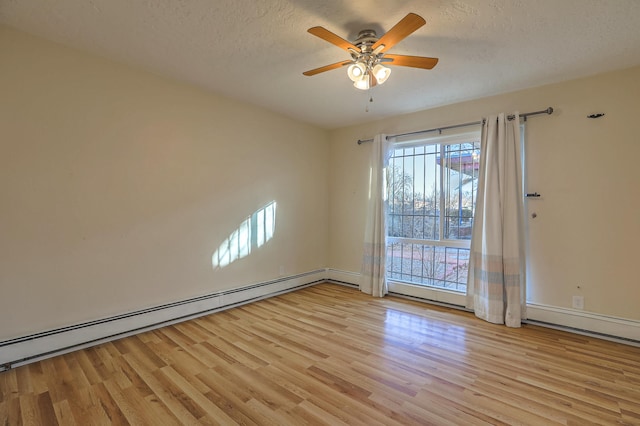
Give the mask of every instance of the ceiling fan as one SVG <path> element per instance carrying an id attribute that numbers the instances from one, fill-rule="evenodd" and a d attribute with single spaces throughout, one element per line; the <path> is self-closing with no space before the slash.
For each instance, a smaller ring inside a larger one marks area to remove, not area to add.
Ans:
<path id="1" fill-rule="evenodd" d="M 386 51 L 415 31 L 427 22 L 417 14 L 409 13 L 384 35 L 378 38 L 374 30 L 366 29 L 360 32 L 356 40 L 352 43 L 340 37 L 328 30 L 319 26 L 310 28 L 308 32 L 345 50 L 351 55 L 351 60 L 342 61 L 304 72 L 307 77 L 345 66 L 349 66 L 347 72 L 355 87 L 362 90 L 366 90 L 378 84 L 384 83 L 389 77 L 391 70 L 382 64 L 427 69 L 431 69 L 438 63 L 438 58 L 434 58 L 414 56 L 387 54 Z"/>

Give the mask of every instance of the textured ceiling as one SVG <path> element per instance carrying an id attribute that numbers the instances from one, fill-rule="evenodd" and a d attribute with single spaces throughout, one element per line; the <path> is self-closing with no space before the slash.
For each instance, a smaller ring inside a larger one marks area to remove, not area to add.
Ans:
<path id="1" fill-rule="evenodd" d="M 325 128 L 334 128 L 384 117 L 632 66 L 640 64 L 640 0 L 350 0 L 54 0 L 0 0 L 0 23 L 67 45 L 147 69 L 153 72 L 192 83 L 217 93 L 252 103 Z M 425 17 L 427 24 L 391 49 L 390 53 L 437 57 L 441 60 L 432 71 L 395 66 L 388 81 L 366 93 L 352 87 L 344 68 L 310 77 L 302 76 L 303 71 L 350 58 L 346 52 L 305 32 L 311 26 L 321 26 L 352 41 L 361 29 L 372 28 L 382 35 L 410 11 Z"/>

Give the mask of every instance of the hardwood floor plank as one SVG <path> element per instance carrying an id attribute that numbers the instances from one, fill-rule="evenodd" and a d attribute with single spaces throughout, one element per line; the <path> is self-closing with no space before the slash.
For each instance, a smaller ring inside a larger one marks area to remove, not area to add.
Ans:
<path id="1" fill-rule="evenodd" d="M 255 399 L 251 399 L 245 404 L 255 412 L 259 412 L 264 416 L 261 424 L 270 424 L 279 426 L 282 425 L 291 425 L 296 424 L 296 417 L 290 414 L 290 408 L 284 408 L 280 407 L 276 408 L 267 404 L 265 404 L 264 399 L 259 400 Z"/>
<path id="2" fill-rule="evenodd" d="M 377 393 L 383 392 L 388 398 L 392 395 L 399 399 L 411 398 L 415 397 L 420 387 L 415 380 L 404 380 L 401 376 L 383 371 L 379 368 L 367 365 L 357 361 L 353 361 L 348 367 L 343 365 L 343 374 L 348 374 L 357 377 L 358 382 L 366 384 L 366 388 L 372 390 Z"/>
<path id="3" fill-rule="evenodd" d="M 107 415 L 104 411 L 92 388 L 74 388 L 65 394 L 65 399 L 68 403 L 75 421 L 80 424 L 95 424 L 106 425 L 110 423 Z"/>
<path id="4" fill-rule="evenodd" d="M 318 349 L 316 349 L 317 344 L 308 345 L 298 341 L 286 334 L 284 334 L 279 331 L 271 324 L 269 326 L 261 324 L 255 324 L 254 328 L 262 331 L 262 335 L 266 337 L 278 346 L 282 347 L 307 359 L 314 361 L 328 358 L 329 355 Z"/>
<path id="5" fill-rule="evenodd" d="M 37 404 L 37 401 L 35 397 L 32 393 L 26 393 L 21 395 L 19 399 L 20 403 L 20 414 L 21 424 L 26 425 L 35 425 L 39 424 Z"/>
<path id="6" fill-rule="evenodd" d="M 332 426 L 349 425 L 347 423 L 337 417 L 330 414 L 312 403 L 306 398 L 302 403 L 298 405 L 292 410 L 292 414 L 298 419 L 300 419 L 293 424 L 299 424 L 322 425 Z"/>
<path id="7" fill-rule="evenodd" d="M 178 388 L 182 390 L 187 397 L 191 399 L 193 403 L 197 405 L 202 413 L 198 419 L 201 422 L 219 422 L 229 424 L 233 424 L 233 419 L 226 414 L 221 408 L 211 402 L 205 395 L 210 389 L 193 376 L 186 376 L 171 368 L 164 368 L 162 371 Z"/>
<path id="8" fill-rule="evenodd" d="M 154 404 L 152 404 L 138 393 L 131 391 L 133 388 L 122 389 L 113 381 L 107 380 L 103 382 L 105 388 L 116 405 L 129 424 L 135 425 L 150 424 L 158 424 L 167 423 L 166 418 L 156 418 L 154 411 Z M 158 419 L 162 419 L 160 423 L 153 423 L 161 420 Z M 175 424 L 179 423 L 176 418 Z"/>
<path id="9" fill-rule="evenodd" d="M 114 357 L 111 355 L 107 349 L 107 344 L 88 348 L 84 352 L 94 368 L 102 380 L 106 380 L 117 370 L 113 364 Z"/>
<path id="10" fill-rule="evenodd" d="M 60 425 L 70 426 L 74 426 L 78 424 L 75 420 L 71 411 L 68 401 L 65 400 L 58 403 L 54 403 L 54 408 L 57 420 Z"/>
<path id="11" fill-rule="evenodd" d="M 33 392 L 32 379 L 29 369 L 18 369 L 15 373 L 17 385 L 17 391 L 21 394 L 25 394 Z"/>
<path id="12" fill-rule="evenodd" d="M 167 361 L 168 366 L 175 370 L 185 377 L 189 377 L 197 375 L 201 371 L 210 367 L 210 363 L 203 363 L 198 352 L 194 349 L 201 346 L 197 344 L 186 350 L 173 350 L 168 352 Z"/>
<path id="13" fill-rule="evenodd" d="M 221 336 L 217 336 L 217 338 L 207 341 L 217 348 L 217 353 L 224 353 L 226 358 L 228 357 L 236 361 L 232 363 L 240 363 L 254 369 L 268 364 L 268 362 L 260 357 L 253 354 L 250 349 L 248 350 L 239 345 L 240 342 L 234 343 Z"/>
<path id="14" fill-rule="evenodd" d="M 423 422 L 428 424 L 441 425 L 447 424 L 456 425 L 470 424 L 477 425 L 487 425 L 498 426 L 507 425 L 507 423 L 500 421 L 473 408 L 458 400 L 459 395 L 453 395 L 453 398 L 449 398 L 446 393 L 444 394 L 439 390 L 436 392 L 426 389 L 420 397 L 404 402 L 401 406 L 414 421 Z"/>
<path id="15" fill-rule="evenodd" d="M 354 289 L 322 283 L 301 290 L 42 361 L 0 373 L 0 426 L 25 424 L 94 425 L 233 424 L 256 425 L 468 425 L 640 425 L 640 348 L 529 325 L 516 329 L 485 323 L 469 313 L 392 297 L 372 298 Z"/>
<path id="16" fill-rule="evenodd" d="M 228 382 L 224 377 L 219 375 L 215 370 L 210 369 L 198 375 L 199 379 L 208 386 L 210 390 L 204 395 L 212 402 L 223 410 L 227 416 L 231 417 L 236 423 L 246 425 L 259 425 L 261 417 L 255 413 L 246 406 L 246 402 L 251 399 L 250 395 L 243 388 L 235 386 L 233 382 Z"/>
<path id="17" fill-rule="evenodd" d="M 186 394 L 184 389 L 177 385 L 170 377 L 174 371 L 170 366 L 156 371 L 152 375 L 158 385 L 153 385 L 154 392 L 158 395 L 169 409 L 180 419 L 187 419 L 188 423 L 192 421 L 196 424 L 198 419 L 206 415 L 206 411 L 201 408 L 190 396 Z"/>
<path id="18" fill-rule="evenodd" d="M 173 414 L 173 416 L 186 424 L 197 424 L 197 417 L 187 408 L 180 399 L 182 395 L 181 391 L 172 386 L 164 377 L 158 369 L 147 370 L 144 362 L 132 354 L 126 354 L 124 357 L 135 371 L 139 372 L 140 377 L 153 394 L 146 397 L 145 399 L 160 403 L 157 407 L 163 407 Z M 133 388 L 129 388 L 124 391 L 129 391 Z M 197 416 L 201 414 L 197 412 Z"/>
<path id="19" fill-rule="evenodd" d="M 128 425 L 130 424 L 124 414 L 103 383 L 99 383 L 93 386 L 93 390 L 97 397 L 98 402 L 108 418 L 110 424 L 115 425 Z"/>
<path id="20" fill-rule="evenodd" d="M 0 400 L 0 424 L 1 426 L 5 426 L 9 425 L 9 402 Z"/>
<path id="21" fill-rule="evenodd" d="M 66 400 L 68 395 L 73 393 L 73 377 L 64 359 L 65 355 L 44 360 L 42 362 L 43 371 L 47 379 L 49 390 L 52 400 L 54 403 Z"/>
<path id="22" fill-rule="evenodd" d="M 305 382 L 303 381 L 296 381 L 291 375 L 287 374 L 288 368 L 279 369 L 274 362 L 270 365 L 256 369 L 255 373 L 276 384 L 297 397 L 300 401 L 299 405 L 301 404 L 311 396 L 311 393 L 304 388 Z"/>
<path id="23" fill-rule="evenodd" d="M 93 362 L 95 358 L 89 356 L 90 351 L 78 351 L 72 354 L 76 359 L 85 377 L 90 385 L 94 385 L 99 383 L 103 381 L 104 376 L 100 374 Z"/>
<path id="24" fill-rule="evenodd" d="M 276 383 L 269 381 L 267 377 L 259 375 L 253 370 L 241 364 L 233 364 L 235 365 L 217 367 L 216 370 L 220 375 L 244 390 L 248 397 L 246 401 L 253 399 L 257 400 L 267 406 L 274 407 L 275 410 L 280 407 L 289 408 L 302 401 L 297 395 L 280 386 Z"/>
<path id="25" fill-rule="evenodd" d="M 184 349 L 198 342 L 190 337 L 182 331 L 183 327 L 165 327 L 158 330 L 158 334 L 163 334 L 172 341 L 178 346 Z"/>
<path id="26" fill-rule="evenodd" d="M 326 391 L 326 393 L 315 394 L 308 400 L 313 404 L 319 407 L 333 416 L 350 425 L 363 425 L 367 426 L 376 425 L 385 425 L 387 426 L 403 424 L 385 417 L 381 412 L 377 412 L 368 405 L 339 392 L 334 392 Z M 372 404 L 376 403 L 372 400 Z"/>
<path id="27" fill-rule="evenodd" d="M 13 369 L 0 373 L 0 402 L 5 402 L 10 400 L 19 396 L 18 386 L 16 373 L 16 369 Z"/>
<path id="28" fill-rule="evenodd" d="M 111 376 L 120 389 L 127 389 L 133 387 L 137 393 L 143 397 L 153 395 L 153 392 L 141 376 L 142 371 L 138 371 L 123 355 L 113 360 L 115 365 L 118 367 L 118 371 Z"/>

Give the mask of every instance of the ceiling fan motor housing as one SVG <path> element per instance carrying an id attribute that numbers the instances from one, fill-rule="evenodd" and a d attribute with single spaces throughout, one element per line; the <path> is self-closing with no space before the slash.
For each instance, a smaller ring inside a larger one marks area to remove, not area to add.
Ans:
<path id="1" fill-rule="evenodd" d="M 371 48 L 379 39 L 375 31 L 371 29 L 366 29 L 359 32 L 357 39 L 353 43 L 359 50 L 359 52 L 351 49 L 350 52 L 355 63 L 360 63 L 364 64 L 366 70 L 365 73 L 367 73 L 379 62 L 382 55 L 375 52 Z"/>
<path id="2" fill-rule="evenodd" d="M 354 41 L 354 45 L 360 48 L 362 52 L 369 50 L 372 45 L 377 42 L 379 38 L 377 36 L 375 31 L 370 29 L 366 29 L 359 32 L 357 39 Z"/>

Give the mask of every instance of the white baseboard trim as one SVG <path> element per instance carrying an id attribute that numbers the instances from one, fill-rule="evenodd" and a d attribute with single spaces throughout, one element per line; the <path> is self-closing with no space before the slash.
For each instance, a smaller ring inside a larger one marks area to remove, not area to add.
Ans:
<path id="1" fill-rule="evenodd" d="M 447 306 L 451 305 L 464 307 L 465 303 L 465 296 L 459 293 L 443 290 L 438 290 L 431 288 L 394 281 L 388 281 L 388 287 L 390 293 L 408 297 L 428 303 L 439 303 Z M 333 283 L 345 285 L 352 287 L 359 287 L 361 274 L 356 272 L 333 269 L 327 269 L 328 281 Z"/>
<path id="2" fill-rule="evenodd" d="M 545 305 L 539 304 L 527 303 L 527 322 L 532 323 L 540 323 L 541 326 L 550 326 L 554 328 L 561 326 L 569 331 L 575 332 L 581 334 L 595 335 L 603 338 L 612 337 L 631 341 L 636 343 L 640 343 L 640 321 L 629 319 L 614 317 L 578 310 Z"/>
<path id="3" fill-rule="evenodd" d="M 567 331 L 635 345 L 640 344 L 640 321 L 608 316 L 577 310 L 533 303 L 527 303 L 527 310 L 528 323 L 559 329 Z M 444 290 L 440 290 L 398 282 L 390 281 L 388 284 L 390 293 L 420 301 L 464 309 L 466 302 L 465 295 Z M 360 274 L 355 272 L 332 269 L 328 269 L 328 281 L 358 287 L 360 280 Z"/>
<path id="4" fill-rule="evenodd" d="M 360 281 L 360 273 L 353 272 L 334 269 L 329 268 L 327 271 L 327 281 L 337 284 L 346 285 L 352 287 L 359 287 Z"/>
<path id="5" fill-rule="evenodd" d="M 446 290 L 442 290 L 416 285 L 393 281 L 389 281 L 388 286 L 389 292 L 393 294 L 397 294 L 423 300 L 424 302 L 442 304 L 449 306 L 455 306 L 464 309 L 466 302 L 466 298 L 465 294 Z"/>
<path id="6" fill-rule="evenodd" d="M 281 294 L 326 281 L 327 277 L 327 269 L 313 271 L 224 291 L 114 316 L 11 339 L 0 342 L 0 371 L 106 342 L 195 318 Z"/>
<path id="7" fill-rule="evenodd" d="M 320 269 L 314 271 L 255 284 L 115 316 L 11 339 L 0 342 L 0 372 L 5 370 L 47 358 L 169 325 L 285 293 L 326 281 L 358 288 L 360 280 L 360 273 L 331 269 Z M 631 344 L 640 344 L 640 321 L 614 317 L 576 310 L 545 305 L 528 303 L 527 308 L 528 322 L 550 327 L 603 338 L 618 338 Z M 443 303 L 449 305 L 465 305 L 459 295 L 395 282 L 389 282 L 390 291 L 428 302 Z"/>

